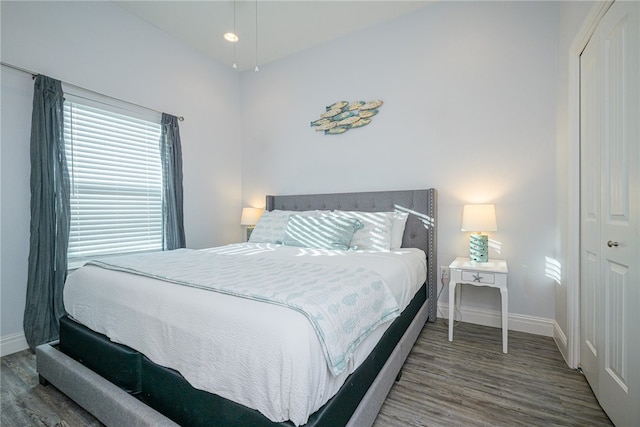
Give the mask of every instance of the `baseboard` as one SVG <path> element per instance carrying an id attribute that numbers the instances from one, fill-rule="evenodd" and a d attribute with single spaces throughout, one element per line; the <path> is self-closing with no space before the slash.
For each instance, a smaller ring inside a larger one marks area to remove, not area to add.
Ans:
<path id="1" fill-rule="evenodd" d="M 557 322 L 554 321 L 554 333 L 553 337 L 555 342 L 567 365 L 572 366 L 568 361 L 568 340 L 566 335 L 560 327 Z"/>
<path id="2" fill-rule="evenodd" d="M 0 338 L 0 356 L 4 356 L 28 349 L 29 347 L 25 337 L 24 333 L 20 332 Z"/>
<path id="3" fill-rule="evenodd" d="M 554 337 L 554 329 L 555 321 L 556 320 L 513 313 L 508 313 L 508 329 L 512 330 L 550 337 Z M 456 320 L 461 320 L 470 323 L 493 327 L 501 328 L 501 313 L 497 311 L 492 311 L 466 307 L 462 306 L 459 313 L 456 309 Z M 448 304 L 442 303 L 437 305 L 439 310 L 438 317 L 448 318 Z"/>

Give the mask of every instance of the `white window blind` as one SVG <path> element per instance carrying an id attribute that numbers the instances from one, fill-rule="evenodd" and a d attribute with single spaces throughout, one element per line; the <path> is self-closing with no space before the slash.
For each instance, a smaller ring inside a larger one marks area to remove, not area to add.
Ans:
<path id="1" fill-rule="evenodd" d="M 65 94 L 64 113 L 64 135 L 71 190 L 71 222 L 68 255 L 70 266 L 85 259 L 107 255 L 158 250 L 162 250 L 163 235 L 162 212 L 162 174 L 159 144 L 161 130 L 159 120 L 152 121 L 123 113 L 116 108 L 109 108 L 98 103 L 79 101 Z"/>

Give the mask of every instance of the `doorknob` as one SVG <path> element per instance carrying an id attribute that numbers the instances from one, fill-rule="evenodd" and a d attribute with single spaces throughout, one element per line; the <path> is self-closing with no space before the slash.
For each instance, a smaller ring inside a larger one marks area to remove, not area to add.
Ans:
<path id="1" fill-rule="evenodd" d="M 607 242 L 607 246 L 610 247 L 616 247 L 620 244 L 617 242 L 615 242 L 610 240 Z"/>

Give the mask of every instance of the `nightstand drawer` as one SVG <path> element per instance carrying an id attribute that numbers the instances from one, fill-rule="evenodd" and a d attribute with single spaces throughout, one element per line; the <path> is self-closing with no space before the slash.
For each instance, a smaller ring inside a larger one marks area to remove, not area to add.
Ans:
<path id="1" fill-rule="evenodd" d="M 495 276 L 493 273 L 489 273 L 477 271 L 462 271 L 461 277 L 463 281 L 468 282 L 474 283 L 478 283 L 495 284 Z"/>

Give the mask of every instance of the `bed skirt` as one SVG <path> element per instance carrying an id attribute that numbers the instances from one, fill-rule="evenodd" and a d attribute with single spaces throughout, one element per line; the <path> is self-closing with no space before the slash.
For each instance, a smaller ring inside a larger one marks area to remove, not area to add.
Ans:
<path id="1" fill-rule="evenodd" d="M 290 422 L 274 423 L 256 411 L 213 394 L 193 388 L 178 372 L 155 364 L 139 353 L 125 346 L 113 343 L 106 337 L 64 317 L 61 321 L 61 339 L 59 345 L 46 344 L 37 348 L 38 371 L 43 381 L 50 382 L 107 425 L 162 425 L 217 426 L 293 426 Z M 394 321 L 367 359 L 347 380 L 335 396 L 311 416 L 306 426 L 312 427 L 348 425 L 361 426 L 372 424 L 406 358 L 428 317 L 426 286 L 423 286 L 399 318 Z M 150 409 L 154 417 L 148 418 Z M 114 410 L 113 405 L 119 406 L 119 410 Z M 147 415 L 138 417 L 137 412 Z"/>

